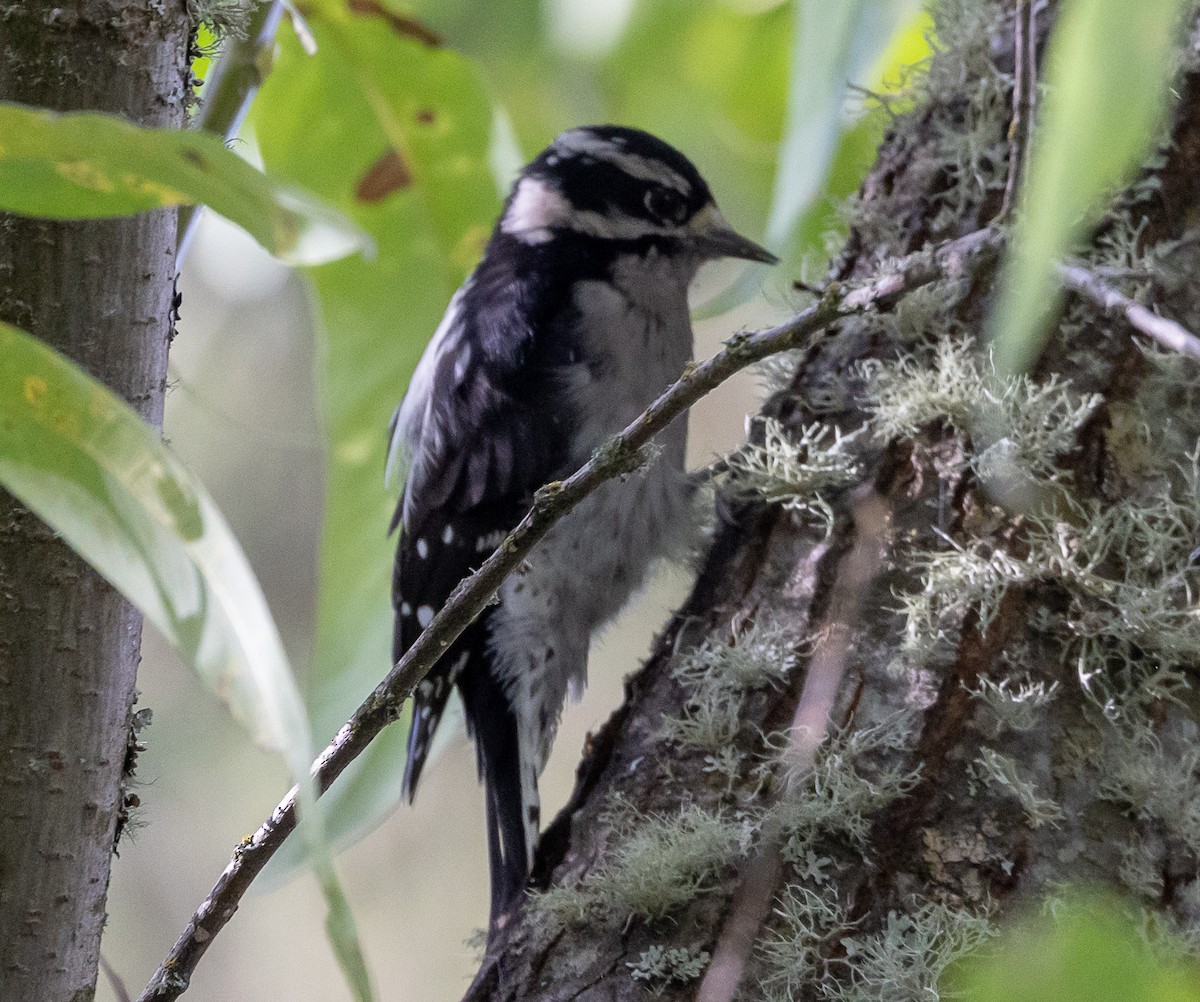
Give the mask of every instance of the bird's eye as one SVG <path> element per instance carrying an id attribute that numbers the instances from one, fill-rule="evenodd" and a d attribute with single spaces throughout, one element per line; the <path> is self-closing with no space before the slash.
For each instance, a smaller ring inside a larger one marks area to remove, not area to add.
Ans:
<path id="1" fill-rule="evenodd" d="M 656 187 L 648 190 L 644 197 L 645 206 L 652 216 L 665 223 L 679 224 L 687 216 L 687 204 L 683 196 L 673 189 L 665 187 Z"/>

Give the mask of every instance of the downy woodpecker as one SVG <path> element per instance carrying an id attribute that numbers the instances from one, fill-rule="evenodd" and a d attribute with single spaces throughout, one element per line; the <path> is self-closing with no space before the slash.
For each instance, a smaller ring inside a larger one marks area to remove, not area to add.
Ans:
<path id="1" fill-rule="evenodd" d="M 694 349 L 687 290 L 702 262 L 727 257 L 774 263 L 774 255 L 735 232 L 722 217 L 703 178 L 684 155 L 645 131 L 600 125 L 565 131 L 520 173 L 478 266 L 454 296 L 392 420 L 388 468 L 405 467 L 408 475 L 392 528 L 401 527 L 394 571 L 394 659 L 403 655 L 461 579 L 479 565 L 526 512 L 537 487 L 570 474 L 613 434 L 621 430 L 682 372 Z M 650 564 L 687 530 L 690 490 L 685 471 L 686 416 L 659 434 L 655 458 L 640 473 L 601 486 L 551 530 L 490 606 L 444 656 L 415 692 L 403 790 L 410 801 L 452 687 L 459 690 L 485 791 L 493 926 L 508 912 L 528 878 L 539 829 L 538 777 L 546 762 L 565 700 L 583 690 L 590 638 L 639 587 Z"/>

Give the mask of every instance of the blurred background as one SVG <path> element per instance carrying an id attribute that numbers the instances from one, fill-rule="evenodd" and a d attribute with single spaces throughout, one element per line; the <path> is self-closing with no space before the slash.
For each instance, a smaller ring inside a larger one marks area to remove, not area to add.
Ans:
<path id="1" fill-rule="evenodd" d="M 927 53 L 926 18 L 907 0 L 849 0 L 826 9 L 771 0 L 432 0 L 378 5 L 314 57 L 305 55 L 287 23 L 281 28 L 272 71 L 235 149 L 341 207 L 374 238 L 377 254 L 304 271 L 274 261 L 238 228 L 206 214 L 181 274 L 182 318 L 173 348 L 165 434 L 173 450 L 205 481 L 250 557 L 309 697 L 316 744 L 321 747 L 386 670 L 391 625 L 387 577 L 394 542 L 384 535 L 397 488 L 383 488 L 386 422 L 451 293 L 473 264 L 516 169 L 565 127 L 612 121 L 651 130 L 692 156 L 736 229 L 769 242 L 786 260 L 773 274 L 726 265 L 705 270 L 696 285 L 697 357 L 708 357 L 738 328 L 764 325 L 795 310 L 794 278 L 818 278 L 838 225 L 835 203 L 860 183 L 886 116 L 845 95 L 849 81 L 879 90 L 895 86 L 895 71 Z M 279 756 L 257 749 L 219 703 L 148 627 L 140 677 L 141 705 L 155 711 L 139 766 L 142 810 L 113 870 L 104 957 L 135 995 L 222 871 L 236 842 L 256 829 L 290 785 Z M 461 996 L 478 963 L 478 948 L 468 942 L 487 919 L 487 872 L 482 800 L 462 726 L 448 719 L 444 750 L 426 772 L 417 805 L 391 810 L 402 765 L 403 723 L 373 749 L 364 768 L 331 790 L 335 821 L 349 846 L 337 860 L 380 1000 L 450 1000 Z M 349 997 L 323 932 L 324 902 L 293 852 L 248 899 L 197 969 L 188 999 L 286 998 L 298 1002 Z M 618 704 L 623 676 L 636 667 L 690 583 L 687 567 L 669 565 L 593 646 L 587 697 L 567 710 L 543 784 L 543 816 L 551 819 L 568 796 L 583 740 Z M 689 460 L 694 469 L 740 443 L 760 395 L 750 374 L 709 397 L 692 412 Z M 412 173 L 379 193 L 363 185 L 401 131 Z M 370 74 L 396 118 L 383 122 L 354 87 Z M 407 17 L 445 43 L 436 48 L 399 30 Z M 119 997 L 102 977 L 98 997 L 109 1002 Z"/>
<path id="2" fill-rule="evenodd" d="M 312 389 L 312 320 L 303 284 L 232 226 L 211 217 L 204 224 L 183 286 L 185 318 L 173 348 L 173 378 L 166 432 L 172 447 L 205 481 L 247 550 L 297 666 L 309 665 L 317 595 L 317 565 L 322 513 L 323 457 Z M 142 734 L 149 747 L 139 760 L 143 827 L 133 833 L 114 865 L 104 956 L 134 989 L 143 983 L 223 869 L 237 840 L 254 831 L 291 784 L 278 756 L 254 747 L 221 704 L 148 628 L 140 675 L 141 705 L 154 709 L 154 724 Z M 424 777 L 416 805 L 399 807 L 377 829 L 338 858 L 380 1000 L 450 1000 L 461 996 L 476 968 L 478 952 L 466 940 L 486 924 L 488 882 L 482 795 L 476 781 L 473 751 L 457 718 L 442 725 L 453 734 Z M 314 879 L 302 873 L 272 893 L 253 892 L 199 966 L 188 997 L 209 1000 L 269 997 L 318 1001 L 349 997 L 323 932 L 324 907 Z M 600 724 L 620 701 L 622 680 L 647 653 L 654 633 L 686 593 L 690 576 L 683 566 L 662 566 L 645 592 L 593 645 L 586 697 L 568 709 L 541 785 L 545 815 L 552 818 L 569 795 L 585 735 Z M 756 382 L 750 376 L 710 399 L 691 421 L 690 462 L 696 468 L 742 440 L 744 416 L 756 410 Z M 710 354 L 732 329 L 726 319 L 699 324 L 698 355 Z M 373 543 L 389 555 L 395 543 L 379 534 Z M 380 678 L 388 666 L 383 658 L 372 669 Z M 116 999 L 102 983 L 99 998 Z"/>

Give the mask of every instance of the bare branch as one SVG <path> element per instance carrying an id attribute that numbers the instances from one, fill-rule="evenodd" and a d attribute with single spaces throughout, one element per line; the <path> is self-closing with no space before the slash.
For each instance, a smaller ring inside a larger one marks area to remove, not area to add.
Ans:
<path id="1" fill-rule="evenodd" d="M 311 771 L 318 791 L 323 792 L 387 725 L 397 719 L 404 702 L 441 656 L 494 597 L 496 590 L 551 527 L 605 481 L 634 471 L 643 463 L 643 448 L 685 410 L 737 372 L 771 355 L 805 346 L 838 319 L 887 306 L 904 295 L 936 280 L 966 275 L 997 254 L 1003 239 L 999 230 L 984 229 L 900 260 L 871 281 L 852 287 L 842 282 L 827 286 L 819 300 L 786 323 L 764 331 L 734 335 L 719 354 L 692 366 L 621 433 L 598 450 L 591 460 L 565 481 L 551 483 L 538 491 L 530 512 L 471 577 L 464 579 L 407 652 L 357 710 L 315 762 Z M 227 867 L 141 995 L 138 1002 L 178 998 L 187 988 L 191 975 L 212 940 L 233 915 L 246 890 L 297 824 L 297 792 L 294 787 L 257 831 L 237 846 Z"/>
<path id="2" fill-rule="evenodd" d="M 1162 346 L 1200 361 L 1200 340 L 1180 324 L 1156 313 L 1109 285 L 1092 272 L 1079 264 L 1059 264 L 1058 271 L 1064 286 L 1087 298 L 1108 315 L 1122 315 L 1136 330 L 1158 342 Z"/>
<path id="3" fill-rule="evenodd" d="M 1032 141 L 1036 95 L 1036 27 L 1035 0 L 1015 0 L 1014 27 L 1014 75 L 1011 116 L 1008 133 L 1010 151 L 1007 178 L 1001 206 L 994 222 L 1005 222 L 1010 216 L 1016 201 L 1016 191 L 1022 175 L 1028 150 Z"/>
<path id="4" fill-rule="evenodd" d="M 199 111 L 191 123 L 192 128 L 219 134 L 229 141 L 236 136 L 265 77 L 284 7 L 282 0 L 263 0 L 253 10 L 244 37 L 229 40 L 209 73 Z M 202 214 L 202 205 L 187 205 L 180 208 L 178 218 L 178 242 L 176 254 L 176 272 L 180 269 Z"/>

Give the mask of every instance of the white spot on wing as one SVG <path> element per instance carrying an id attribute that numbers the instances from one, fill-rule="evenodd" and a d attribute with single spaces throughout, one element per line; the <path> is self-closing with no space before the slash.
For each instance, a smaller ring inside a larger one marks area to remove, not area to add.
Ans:
<path id="1" fill-rule="evenodd" d="M 417 619 L 420 626 L 424 629 L 431 621 L 434 614 L 432 607 L 427 605 L 422 605 L 416 610 Z"/>
<path id="2" fill-rule="evenodd" d="M 407 602 L 402 602 L 400 608 L 400 614 L 405 617 L 411 616 L 413 612 L 411 604 Z"/>
<path id="3" fill-rule="evenodd" d="M 443 544 L 449 545 L 454 541 L 454 531 L 453 526 L 448 524 L 444 529 L 441 537 Z"/>
<path id="4" fill-rule="evenodd" d="M 464 344 L 461 348 L 457 357 L 456 357 L 454 370 L 456 383 L 461 384 L 463 383 L 470 366 L 472 355 L 471 350 L 469 345 Z"/>
<path id="5" fill-rule="evenodd" d="M 416 552 L 421 559 L 427 559 L 429 552 L 428 542 L 423 538 L 419 538 L 416 543 Z"/>

